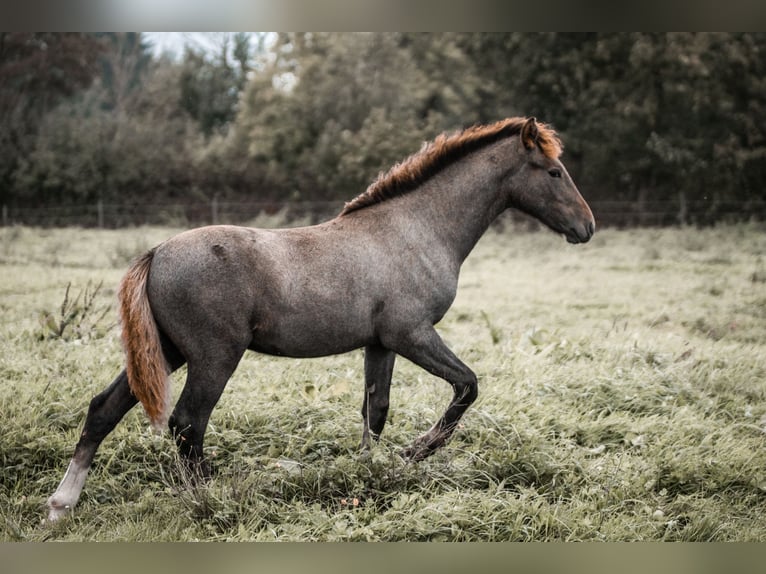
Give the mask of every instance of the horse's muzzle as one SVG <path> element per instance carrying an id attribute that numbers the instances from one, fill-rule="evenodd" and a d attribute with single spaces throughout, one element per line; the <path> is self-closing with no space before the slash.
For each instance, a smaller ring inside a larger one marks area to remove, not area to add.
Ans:
<path id="1" fill-rule="evenodd" d="M 572 226 L 565 232 L 565 236 L 568 242 L 574 244 L 581 243 L 585 243 L 589 241 L 595 232 L 595 222 L 592 220 L 585 224 Z"/>

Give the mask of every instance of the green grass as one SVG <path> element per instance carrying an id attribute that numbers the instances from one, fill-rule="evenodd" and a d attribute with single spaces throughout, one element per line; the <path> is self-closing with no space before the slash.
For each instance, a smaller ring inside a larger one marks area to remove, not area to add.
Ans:
<path id="1" fill-rule="evenodd" d="M 44 502 L 60 481 L 82 425 L 89 400 L 112 380 L 122 366 L 114 291 L 130 257 L 177 231 L 154 228 L 116 231 L 0 229 L 0 428 L 0 540 L 468 540 L 501 541 L 599 540 L 766 540 L 766 272 L 764 227 L 754 224 L 703 229 L 603 230 L 588 245 L 573 247 L 549 232 L 491 232 L 465 263 L 457 300 L 439 328 L 448 344 L 478 373 L 481 393 L 449 445 L 424 462 L 406 465 L 396 454 L 440 415 L 452 394 L 448 385 L 399 358 L 394 375 L 390 416 L 380 444 L 367 454 L 356 450 L 361 436 L 362 352 L 321 359 L 297 361 L 248 354 L 231 380 L 211 420 L 205 448 L 216 469 L 212 481 L 199 487 L 186 483 L 169 437 L 153 434 L 141 409 L 134 409 L 103 443 L 72 519 L 43 526 Z M 69 284 L 69 310 L 90 299 L 90 312 L 77 315 L 60 335 L 44 319 L 59 316 Z M 180 393 L 183 371 L 174 376 L 174 393 Z"/>

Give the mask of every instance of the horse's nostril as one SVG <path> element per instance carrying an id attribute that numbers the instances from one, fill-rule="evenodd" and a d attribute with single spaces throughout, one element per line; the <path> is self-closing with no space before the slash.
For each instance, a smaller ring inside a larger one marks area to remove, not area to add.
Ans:
<path id="1" fill-rule="evenodd" d="M 588 234 L 592 236 L 594 234 L 595 230 L 595 222 L 591 220 L 588 224 L 587 227 Z"/>

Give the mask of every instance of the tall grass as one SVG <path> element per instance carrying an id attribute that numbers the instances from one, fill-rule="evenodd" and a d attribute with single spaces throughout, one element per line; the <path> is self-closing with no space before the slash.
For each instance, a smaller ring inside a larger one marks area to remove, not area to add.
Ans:
<path id="1" fill-rule="evenodd" d="M 205 448 L 215 467 L 214 477 L 204 485 L 187 483 L 169 437 L 153 434 L 140 408 L 132 410 L 103 444 L 72 519 L 42 526 L 43 503 L 59 482 L 78 436 L 90 398 L 105 387 L 122 368 L 113 292 L 129 257 L 175 232 L 157 228 L 115 231 L 0 229 L 0 342 L 0 510 L 1 540 L 696 540 L 766 540 L 766 352 L 763 341 L 766 330 L 766 235 L 758 224 L 703 229 L 603 230 L 588 245 L 573 247 L 548 232 L 493 232 L 483 239 L 464 266 L 458 298 L 439 328 L 446 341 L 480 376 L 480 395 L 448 446 L 423 463 L 405 464 L 397 453 L 441 414 L 451 394 L 448 385 L 400 358 L 395 369 L 389 421 L 379 445 L 361 454 L 362 352 L 303 362 L 248 354 L 230 382 L 211 420 Z M 71 282 L 69 297 L 103 281 L 103 288 L 91 294 L 93 308 L 109 308 L 103 321 L 89 331 L 86 322 L 66 337 L 48 337 L 39 315 L 61 307 Z M 183 369 L 174 377 L 176 395 L 183 384 Z"/>

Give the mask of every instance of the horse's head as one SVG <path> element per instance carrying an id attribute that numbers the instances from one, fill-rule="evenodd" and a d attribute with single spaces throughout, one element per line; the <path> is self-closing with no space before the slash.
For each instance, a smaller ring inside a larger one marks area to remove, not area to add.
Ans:
<path id="1" fill-rule="evenodd" d="M 591 210 L 579 192 L 564 166 L 558 158 L 561 149 L 559 141 L 554 132 L 546 126 L 540 126 L 534 118 L 530 118 L 523 124 L 518 142 L 518 152 L 520 156 L 520 162 L 511 179 L 509 206 L 514 207 L 533 216 L 555 231 L 564 234 L 569 243 L 583 243 L 589 241 L 595 231 L 595 221 Z"/>

